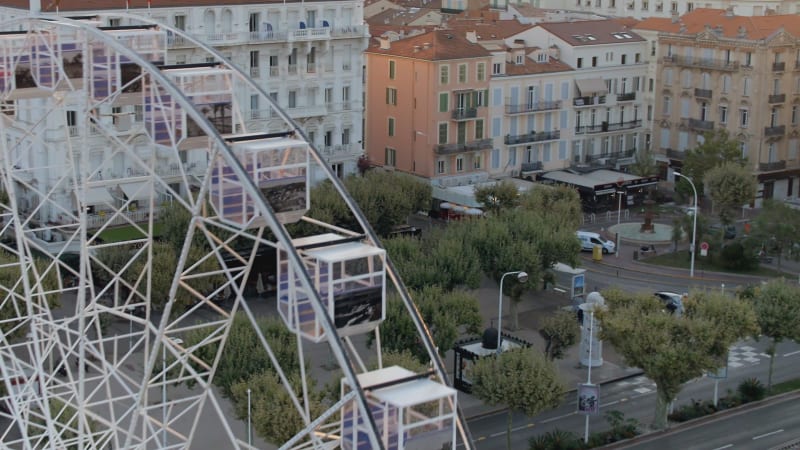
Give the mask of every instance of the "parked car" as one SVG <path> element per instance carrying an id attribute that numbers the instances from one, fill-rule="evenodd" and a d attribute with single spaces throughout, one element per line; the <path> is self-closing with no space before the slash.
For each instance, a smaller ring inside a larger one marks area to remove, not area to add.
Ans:
<path id="1" fill-rule="evenodd" d="M 685 293 L 681 294 L 667 291 L 660 291 L 653 294 L 662 302 L 667 310 L 672 314 L 679 316 L 683 315 L 684 309 L 683 300 L 689 295 Z"/>
<path id="2" fill-rule="evenodd" d="M 737 234 L 736 226 L 731 224 L 723 226 L 722 224 L 714 224 L 709 227 L 709 229 L 711 232 L 716 234 L 723 233 L 723 238 L 727 240 L 734 239 Z"/>
<path id="3" fill-rule="evenodd" d="M 615 253 L 615 243 L 602 237 L 602 236 L 597 233 L 584 231 L 577 231 L 576 235 L 581 242 L 581 247 L 582 251 L 592 251 L 595 245 L 600 245 L 602 248 L 602 254 Z"/>

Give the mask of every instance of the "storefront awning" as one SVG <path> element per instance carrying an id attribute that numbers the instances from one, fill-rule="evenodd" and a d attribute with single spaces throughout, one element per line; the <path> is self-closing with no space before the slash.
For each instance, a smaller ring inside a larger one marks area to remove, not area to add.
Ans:
<path id="1" fill-rule="evenodd" d="M 596 94 L 600 95 L 604 95 L 608 93 L 607 86 L 605 82 L 602 78 L 591 78 L 589 79 L 582 79 L 576 80 L 576 84 L 582 96 L 586 96 Z"/>
<path id="2" fill-rule="evenodd" d="M 140 200 L 148 200 L 151 196 L 153 190 L 149 187 L 151 183 L 143 182 L 135 182 L 122 184 L 120 186 L 123 191 L 129 200 L 133 201 Z"/>
<path id="3" fill-rule="evenodd" d="M 92 188 L 88 188 L 86 191 L 86 196 L 85 201 L 87 205 L 113 204 L 113 199 L 111 195 L 106 187 L 96 187 Z M 76 194 L 80 194 L 77 191 Z"/>

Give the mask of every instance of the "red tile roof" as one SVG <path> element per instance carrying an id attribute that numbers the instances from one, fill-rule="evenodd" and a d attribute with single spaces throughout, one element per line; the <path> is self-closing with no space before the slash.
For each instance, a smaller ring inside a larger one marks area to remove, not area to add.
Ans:
<path id="1" fill-rule="evenodd" d="M 626 25 L 626 21 L 620 21 L 612 19 L 606 19 L 602 20 L 594 20 L 567 22 L 562 22 L 540 23 L 538 25 L 573 46 L 581 46 L 605 44 L 615 44 L 645 41 L 642 37 L 630 31 L 630 28 Z M 619 35 L 624 34 L 630 37 L 616 38 L 615 34 Z"/>
<path id="2" fill-rule="evenodd" d="M 671 18 L 650 18 L 642 21 L 635 27 L 638 29 L 689 35 L 700 33 L 704 31 L 709 27 L 720 31 L 722 36 L 730 38 L 738 38 L 740 30 L 745 32 L 746 39 L 764 39 L 782 28 L 796 37 L 800 36 L 800 15 L 739 16 L 729 15 L 724 9 L 699 8 L 681 16 L 677 22 L 673 22 Z"/>
<path id="3" fill-rule="evenodd" d="M 452 30 L 438 30 L 392 42 L 389 49 L 381 49 L 379 43 L 373 43 L 365 52 L 370 53 L 406 57 L 432 61 L 484 57 L 490 56 L 489 52 L 480 45 L 467 41 L 464 33 L 458 33 Z"/>

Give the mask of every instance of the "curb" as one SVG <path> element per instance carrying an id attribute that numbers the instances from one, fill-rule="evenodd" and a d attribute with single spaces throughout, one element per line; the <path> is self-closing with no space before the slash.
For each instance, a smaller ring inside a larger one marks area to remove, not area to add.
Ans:
<path id="1" fill-rule="evenodd" d="M 469 421 L 485 417 L 507 411 L 508 407 L 503 406 L 501 407 L 497 407 L 487 411 L 481 412 L 468 416 L 465 413 L 465 420 Z M 638 370 L 628 374 L 610 378 L 601 382 L 597 383 L 600 386 L 626 380 L 640 376 L 645 372 Z M 565 396 L 571 393 L 577 393 L 577 388 L 571 388 L 563 392 Z"/>
<path id="2" fill-rule="evenodd" d="M 706 424 L 724 419 L 733 416 L 743 414 L 751 410 L 755 410 L 775 404 L 793 400 L 800 399 L 800 390 L 796 390 L 767 398 L 728 409 L 702 417 L 683 422 L 669 428 L 640 435 L 636 437 L 597 448 L 610 450 L 615 449 L 625 449 L 632 445 L 645 444 L 658 439 L 675 433 L 700 427 Z"/>
<path id="3" fill-rule="evenodd" d="M 712 276 L 700 276 L 690 277 L 688 273 L 684 274 L 682 269 L 668 267 L 664 267 L 668 272 L 671 277 L 689 280 L 696 279 L 721 282 L 730 281 L 730 279 L 769 279 L 770 277 L 758 275 L 753 275 L 730 273 L 710 271 L 702 271 L 707 274 Z M 620 264 L 607 263 L 603 261 L 593 261 L 594 263 L 613 268 L 626 270 L 628 271 L 651 275 L 664 275 L 665 271 L 649 270 L 644 270 L 641 266 L 652 267 L 663 267 L 661 266 L 653 266 L 643 262 L 633 261 L 628 263 L 636 267 L 627 266 Z M 672 270 L 679 270 L 682 272 L 672 272 Z M 719 278 L 720 275 L 728 278 Z"/>

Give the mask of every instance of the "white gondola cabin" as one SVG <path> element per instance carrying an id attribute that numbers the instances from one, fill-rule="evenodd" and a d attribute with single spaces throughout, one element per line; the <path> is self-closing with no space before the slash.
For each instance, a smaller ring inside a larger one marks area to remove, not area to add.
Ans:
<path id="1" fill-rule="evenodd" d="M 376 328 L 385 317 L 386 296 L 385 291 L 385 250 L 365 243 L 358 238 L 350 238 L 331 233 L 320 235 L 295 239 L 293 243 L 304 263 L 304 268 L 311 280 L 313 286 L 319 294 L 325 310 L 333 320 L 339 336 L 347 336 L 367 332 Z M 312 305 L 313 300 L 300 281 L 301 274 L 289 262 L 286 251 L 280 250 L 278 254 L 278 309 L 284 321 L 291 330 L 314 342 L 321 342 L 327 338 L 322 328 L 321 317 L 316 314 Z"/>

